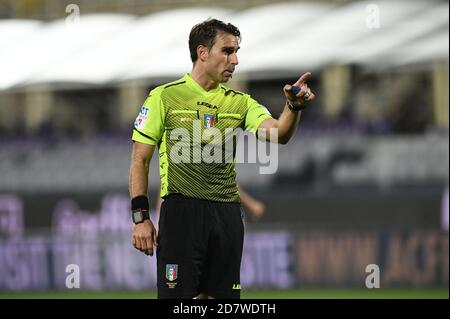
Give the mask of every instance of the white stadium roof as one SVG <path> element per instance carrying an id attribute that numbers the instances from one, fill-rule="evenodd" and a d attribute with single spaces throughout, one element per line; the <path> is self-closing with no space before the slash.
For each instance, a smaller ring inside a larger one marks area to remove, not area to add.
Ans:
<path id="1" fill-rule="evenodd" d="M 283 75 L 296 75 L 302 71 L 318 69 L 331 64 L 358 64 L 369 68 L 384 67 L 395 67 L 418 63 L 428 63 L 437 60 L 448 60 L 449 47 L 448 43 L 449 5 L 445 2 L 415 1 L 394 1 L 386 0 L 376 2 L 379 18 L 379 28 L 370 28 L 367 23 L 375 14 L 370 6 L 374 2 L 354 2 L 339 6 L 322 3 L 290 3 L 267 5 L 236 12 L 225 9 L 199 7 L 165 11 L 138 18 L 130 15 L 104 14 L 82 15 L 78 24 L 67 24 L 64 19 L 48 23 L 22 20 L 0 20 L 0 90 L 42 83 L 81 83 L 98 85 L 144 78 L 178 77 L 191 69 L 188 45 L 188 34 L 193 25 L 210 17 L 214 17 L 231 22 L 241 29 L 242 41 L 237 72 L 251 78 L 268 78 Z"/>

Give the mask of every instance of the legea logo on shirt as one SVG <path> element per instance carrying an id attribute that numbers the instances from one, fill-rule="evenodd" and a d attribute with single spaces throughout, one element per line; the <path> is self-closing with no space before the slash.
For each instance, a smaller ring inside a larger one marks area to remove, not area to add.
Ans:
<path id="1" fill-rule="evenodd" d="M 197 104 L 197 105 L 201 106 L 205 106 L 209 108 L 217 110 L 219 108 L 215 105 L 211 104 L 207 102 L 202 101 L 198 101 Z"/>

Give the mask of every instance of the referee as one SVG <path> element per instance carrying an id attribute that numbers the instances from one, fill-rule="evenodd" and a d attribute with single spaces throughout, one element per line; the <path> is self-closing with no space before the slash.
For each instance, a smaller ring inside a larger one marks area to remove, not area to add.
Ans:
<path id="1" fill-rule="evenodd" d="M 240 298 L 240 268 L 243 246 L 244 229 L 237 185 L 234 161 L 209 161 L 201 157 L 214 134 L 208 134 L 213 128 L 225 137 L 228 129 L 244 129 L 254 133 L 261 139 L 284 144 L 293 136 L 300 120 L 301 112 L 307 102 L 315 97 L 305 82 L 310 77 L 310 73 L 303 74 L 295 84 L 301 90 L 295 95 L 291 85 L 285 85 L 283 89 L 286 97 L 286 105 L 278 120 L 273 118 L 265 108 L 247 94 L 232 90 L 224 85 L 232 76 L 238 63 L 237 54 L 240 42 L 240 31 L 234 25 L 214 19 L 209 19 L 193 27 L 189 37 L 189 48 L 193 66 L 192 71 L 176 81 L 153 89 L 146 99 L 134 124 L 133 145 L 130 174 L 130 192 L 133 224 L 132 231 L 132 243 L 135 248 L 151 256 L 156 245 L 157 261 L 157 282 L 158 298 Z M 148 185 L 148 169 L 156 146 L 158 146 L 160 169 L 162 203 L 157 235 L 156 229 L 149 218 Z M 278 131 L 277 137 L 269 133 L 271 128 Z M 215 145 L 224 145 L 221 136 Z M 201 133 L 202 139 L 196 140 L 195 135 Z M 233 156 L 236 146 L 233 142 Z"/>

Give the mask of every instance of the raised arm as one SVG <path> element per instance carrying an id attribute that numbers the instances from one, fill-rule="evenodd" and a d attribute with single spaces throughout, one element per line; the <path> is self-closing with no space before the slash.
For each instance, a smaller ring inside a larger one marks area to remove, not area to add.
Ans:
<path id="1" fill-rule="evenodd" d="M 311 73 L 307 72 L 300 77 L 294 85 L 285 85 L 283 89 L 286 99 L 284 109 L 278 120 L 276 119 L 267 119 L 263 121 L 259 127 L 258 133 L 258 137 L 272 142 L 276 142 L 282 144 L 286 144 L 295 133 L 301 118 L 301 111 L 309 101 L 312 101 L 315 97 L 306 82 L 311 75 Z M 300 89 L 296 95 L 293 91 L 294 86 Z M 275 129 L 278 134 L 271 134 L 271 129 Z"/>

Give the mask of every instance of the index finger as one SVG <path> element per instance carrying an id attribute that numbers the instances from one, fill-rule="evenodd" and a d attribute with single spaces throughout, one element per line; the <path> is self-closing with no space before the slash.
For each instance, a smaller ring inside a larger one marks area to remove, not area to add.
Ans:
<path id="1" fill-rule="evenodd" d="M 149 237 L 145 239 L 146 241 L 147 247 L 146 251 L 151 257 L 153 254 L 153 239 L 151 234 L 150 237 Z"/>
<path id="2" fill-rule="evenodd" d="M 158 246 L 158 234 L 156 229 L 155 229 L 152 234 L 153 242 L 154 246 Z"/>
<path id="3" fill-rule="evenodd" d="M 301 86 L 303 84 L 310 78 L 311 74 L 310 72 L 305 72 L 307 73 L 304 73 L 294 85 L 299 86 Z"/>

